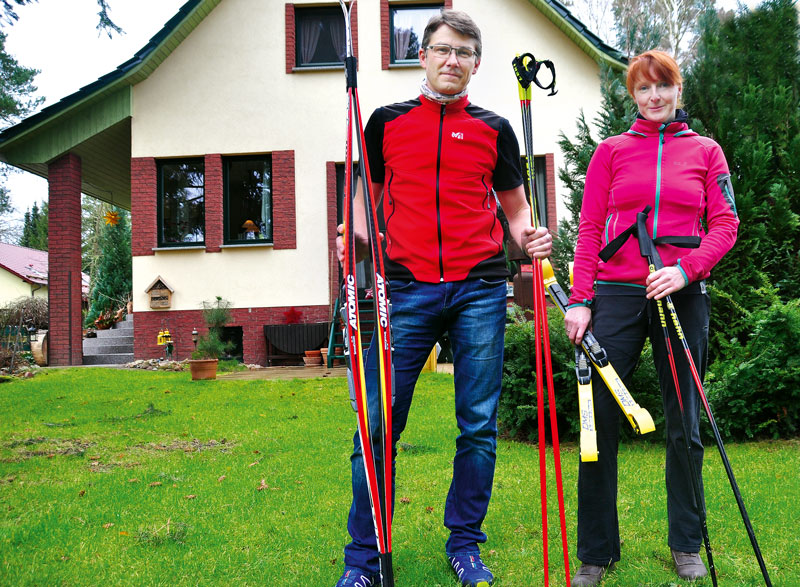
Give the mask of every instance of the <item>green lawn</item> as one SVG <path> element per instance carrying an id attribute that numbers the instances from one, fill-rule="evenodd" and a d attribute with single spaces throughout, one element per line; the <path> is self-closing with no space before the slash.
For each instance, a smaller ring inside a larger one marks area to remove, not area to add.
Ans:
<path id="1" fill-rule="evenodd" d="M 0 385 L 0 585 L 292 585 L 331 586 L 340 574 L 349 502 L 349 458 L 355 415 L 348 405 L 345 379 L 190 382 L 188 374 L 96 369 L 49 370 L 32 379 Z M 399 458 L 393 546 L 397 586 L 457 585 L 444 557 L 443 503 L 449 484 L 455 434 L 451 375 L 423 374 Z M 800 507 L 800 445 L 795 441 L 726 446 L 775 585 L 800 585 Z M 501 440 L 493 501 L 485 525 L 490 540 L 483 548 L 486 561 L 496 573 L 498 587 L 542 585 L 537 447 Z M 674 583 L 666 540 L 663 452 L 660 444 L 639 442 L 621 446 L 620 512 L 624 560 L 603 585 L 669 585 Z M 721 585 L 759 585 L 761 577 L 716 449 L 711 445 L 707 453 L 705 474 L 710 533 Z M 575 569 L 576 446 L 562 447 L 571 565 Z M 550 484 L 551 583 L 563 586 L 563 574 L 555 486 Z"/>

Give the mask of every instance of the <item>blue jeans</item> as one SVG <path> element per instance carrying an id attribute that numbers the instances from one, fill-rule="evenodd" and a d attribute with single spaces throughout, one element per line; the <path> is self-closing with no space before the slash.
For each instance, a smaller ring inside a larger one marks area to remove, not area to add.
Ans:
<path id="1" fill-rule="evenodd" d="M 446 283 L 430 283 L 402 280 L 391 281 L 391 319 L 395 376 L 395 401 L 392 414 L 392 493 L 394 497 L 396 445 L 406 425 L 416 382 L 433 346 L 445 332 L 449 333 L 453 351 L 456 419 L 461 434 L 457 437 L 452 480 L 445 506 L 444 524 L 451 532 L 445 548 L 447 553 L 478 552 L 478 543 L 486 542 L 486 536 L 481 530 L 491 495 L 496 458 L 497 408 L 501 387 L 506 301 L 506 281 L 500 280 L 491 282 L 476 279 Z M 348 521 L 348 529 L 352 540 L 345 548 L 345 564 L 371 571 L 378 570 L 378 555 L 360 443 L 356 432 L 351 460 L 353 498 Z M 369 349 L 366 372 L 370 421 L 374 428 L 379 426 L 375 352 Z M 381 470 L 382 449 L 376 445 L 377 469 Z"/>

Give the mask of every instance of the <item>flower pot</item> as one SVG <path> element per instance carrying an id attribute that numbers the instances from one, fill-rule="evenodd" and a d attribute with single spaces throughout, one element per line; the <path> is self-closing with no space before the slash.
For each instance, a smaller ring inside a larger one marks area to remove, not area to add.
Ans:
<path id="1" fill-rule="evenodd" d="M 305 352 L 305 356 L 308 357 L 321 357 L 321 350 L 319 349 L 314 349 L 310 350 L 306 350 Z"/>
<path id="2" fill-rule="evenodd" d="M 304 355 L 303 360 L 306 367 L 320 366 L 323 364 L 321 356 L 311 357 Z"/>
<path id="3" fill-rule="evenodd" d="M 216 374 L 218 362 L 218 359 L 202 359 L 200 360 L 189 360 L 190 371 L 192 380 L 203 380 L 216 379 Z"/>
<path id="4" fill-rule="evenodd" d="M 321 351 L 322 364 L 327 367 L 328 363 L 328 348 L 324 348 L 319 350 Z"/>

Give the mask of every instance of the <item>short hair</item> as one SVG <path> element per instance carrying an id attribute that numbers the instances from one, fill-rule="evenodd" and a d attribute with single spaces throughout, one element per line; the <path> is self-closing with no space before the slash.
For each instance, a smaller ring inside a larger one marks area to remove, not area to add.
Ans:
<path id="1" fill-rule="evenodd" d="M 664 51 L 656 50 L 650 50 L 634 57 L 631 60 L 627 72 L 626 86 L 629 94 L 634 97 L 634 87 L 641 78 L 653 82 L 663 79 L 672 85 L 677 85 L 682 84 L 683 80 L 677 63 L 674 58 Z M 656 79 L 652 79 L 651 70 L 656 77 Z"/>
<path id="2" fill-rule="evenodd" d="M 427 24 L 423 34 L 422 45 L 423 49 L 427 47 L 431 37 L 441 26 L 446 25 L 462 35 L 475 40 L 475 48 L 478 58 L 480 58 L 482 51 L 481 33 L 479 28 L 469 15 L 462 11 L 443 9 L 441 12 L 433 16 Z"/>

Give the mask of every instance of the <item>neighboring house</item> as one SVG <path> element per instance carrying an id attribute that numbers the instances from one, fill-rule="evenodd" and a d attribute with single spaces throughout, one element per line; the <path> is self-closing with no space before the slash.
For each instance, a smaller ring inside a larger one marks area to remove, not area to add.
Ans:
<path id="1" fill-rule="evenodd" d="M 48 252 L 5 243 L 0 243 L 0 305 L 4 305 L 20 297 L 48 297 Z M 89 288 L 89 276 L 82 273 L 82 299 L 88 298 Z"/>
<path id="2" fill-rule="evenodd" d="M 75 299 L 78 281 L 70 278 L 80 270 L 80 191 L 131 210 L 136 358 L 162 356 L 155 337 L 162 327 L 170 328 L 179 359 L 190 354 L 192 329 L 202 330 L 200 303 L 219 295 L 234 303 L 232 328 L 241 328 L 244 361 L 265 364 L 264 325 L 284 323 L 293 316 L 309 322 L 328 322 L 337 294 L 339 271 L 334 244 L 343 173 L 346 94 L 342 65 L 344 30 L 339 2 L 254 0 L 190 0 L 133 58 L 99 80 L 0 134 L 0 159 L 49 179 L 50 242 L 58 245 L 51 251 L 50 272 L 60 286 L 51 290 L 50 364 L 80 364 L 80 311 Z M 537 89 L 533 97 L 534 141 L 539 184 L 547 197 L 547 222 L 553 229 L 563 209 L 555 170 L 564 164 L 557 147 L 558 133 L 573 134 L 581 108 L 590 120 L 600 108 L 599 63 L 624 68 L 620 54 L 591 34 L 556 0 L 476 0 L 404 1 L 373 0 L 356 4 L 353 31 L 359 65 L 359 89 L 364 117 L 381 104 L 416 97 L 423 75 L 413 51 L 431 12 L 444 6 L 468 11 L 482 27 L 484 45 L 482 64 L 470 87 L 471 101 L 508 117 L 521 137 L 519 98 L 510 60 L 518 53 L 532 52 L 538 59 L 552 59 L 557 70 L 558 94 L 552 98 Z M 153 309 L 145 289 L 158 279 L 171 290 L 167 307 Z"/>

